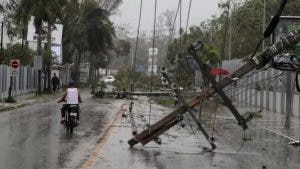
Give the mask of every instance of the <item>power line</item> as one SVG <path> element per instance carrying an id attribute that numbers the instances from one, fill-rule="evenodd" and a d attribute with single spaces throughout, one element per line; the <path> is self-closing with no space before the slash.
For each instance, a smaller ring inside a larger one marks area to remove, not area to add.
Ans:
<path id="1" fill-rule="evenodd" d="M 172 41 L 174 34 L 175 25 L 179 11 L 180 5 L 180 1 L 182 0 L 178 0 L 178 3 L 176 12 L 173 22 L 170 34 L 169 35 L 168 45 L 167 46 L 169 47 Z M 166 65 L 166 63 L 167 57 L 164 59 L 163 67 L 167 66 Z M 168 57 L 169 50 L 167 50 L 166 57 L 167 55 Z"/>
<path id="2" fill-rule="evenodd" d="M 136 70 L 136 63 L 137 51 L 139 39 L 140 28 L 141 20 L 142 12 L 143 0 L 141 0 L 140 3 L 139 18 L 138 27 L 136 39 L 135 48 L 134 59 L 132 71 L 132 75 L 131 80 L 132 80 L 131 89 L 132 94 L 134 91 L 134 84 L 133 77 L 134 73 Z"/>
<path id="3" fill-rule="evenodd" d="M 136 41 L 135 46 L 135 52 L 134 56 L 133 71 L 135 72 L 136 61 L 137 51 L 138 44 L 139 40 L 140 27 L 141 21 L 142 10 L 143 0 L 141 0 L 140 3 L 139 18 L 137 33 Z"/>
<path id="4" fill-rule="evenodd" d="M 154 66 L 153 67 L 154 61 L 154 57 L 155 49 L 154 51 L 155 43 L 155 35 L 156 31 L 155 30 L 156 26 L 156 22 L 157 8 L 157 0 L 155 0 L 154 17 L 154 21 L 153 28 L 154 26 L 153 32 L 153 36 L 152 51 L 151 68 L 151 80 L 150 91 L 152 94 L 153 90 L 153 78 L 154 74 L 153 70 Z M 150 97 L 150 101 L 149 114 L 149 127 L 148 129 L 150 135 L 151 132 L 151 120 L 152 104 L 152 97 Z"/>
<path id="5" fill-rule="evenodd" d="M 191 9 L 192 0 L 190 0 L 189 3 L 188 13 L 187 18 L 186 24 L 186 28 L 185 31 L 186 29 L 185 34 L 185 40 L 184 40 L 186 44 L 187 33 L 188 31 L 189 21 Z"/>

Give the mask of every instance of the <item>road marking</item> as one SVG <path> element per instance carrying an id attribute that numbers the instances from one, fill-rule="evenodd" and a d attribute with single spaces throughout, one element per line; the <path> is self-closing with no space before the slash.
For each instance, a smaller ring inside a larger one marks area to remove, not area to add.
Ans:
<path id="1" fill-rule="evenodd" d="M 298 140 L 295 140 L 295 139 L 280 133 L 274 130 L 264 127 L 262 128 L 265 129 L 272 133 L 279 135 L 289 140 L 296 141 Z"/>
<path id="2" fill-rule="evenodd" d="M 109 126 L 105 131 L 103 135 L 103 139 L 102 137 L 101 140 L 98 145 L 90 156 L 90 157 L 87 162 L 83 165 L 82 169 L 91 169 L 99 154 L 100 154 L 107 143 L 113 132 L 117 122 L 122 116 L 122 114 L 124 110 L 123 107 L 127 104 L 122 104 L 120 109 L 113 121 L 109 124 Z"/>

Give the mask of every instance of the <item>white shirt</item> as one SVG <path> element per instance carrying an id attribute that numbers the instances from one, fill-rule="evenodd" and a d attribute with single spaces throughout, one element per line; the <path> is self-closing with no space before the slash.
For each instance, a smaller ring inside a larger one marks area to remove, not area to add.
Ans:
<path id="1" fill-rule="evenodd" d="M 76 88 L 68 88 L 67 90 L 67 94 L 66 98 L 67 104 L 79 104 L 78 95 L 78 89 Z"/>

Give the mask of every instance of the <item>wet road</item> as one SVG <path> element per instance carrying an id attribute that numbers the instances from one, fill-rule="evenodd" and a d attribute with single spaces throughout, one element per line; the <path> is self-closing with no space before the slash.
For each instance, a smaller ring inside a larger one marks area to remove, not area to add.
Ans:
<path id="1" fill-rule="evenodd" d="M 64 126 L 60 124 L 60 113 L 59 113 L 61 105 L 56 103 L 58 99 L 48 102 L 38 103 L 11 111 L 0 113 L 0 169 L 45 169 L 74 168 L 80 168 L 89 158 L 93 150 L 102 136 L 103 132 L 106 130 L 108 123 L 116 116 L 121 104 L 125 101 L 119 100 L 112 101 L 110 100 L 105 100 L 99 101 L 93 100 L 88 93 L 83 93 L 83 103 L 81 106 L 81 121 L 80 125 L 74 129 L 73 135 L 66 134 Z"/>
<path id="2" fill-rule="evenodd" d="M 0 113 L 0 169 L 58 169 L 62 168 L 81 169 L 184 169 L 197 169 L 201 168 L 208 169 L 260 169 L 264 166 L 268 169 L 297 169 L 300 165 L 300 148 L 288 145 L 289 136 L 299 140 L 300 122 L 299 118 L 292 118 L 291 130 L 283 130 L 284 115 L 277 115 L 272 112 L 264 112 L 263 117 L 253 120 L 249 125 L 250 129 L 246 132 L 249 140 L 243 140 L 243 131 L 235 124 L 231 114 L 226 110 L 220 110 L 217 115 L 214 136 L 216 137 L 217 149 L 212 152 L 207 152 L 203 147 L 209 147 L 202 134 L 189 126 L 190 121 L 186 118 L 183 123 L 176 126 L 161 136 L 162 142 L 161 146 L 153 142 L 144 146 L 138 145 L 133 148 L 128 147 L 127 141 L 133 137 L 129 118 L 120 120 L 117 115 L 122 104 L 127 103 L 124 108 L 128 109 L 128 101 L 122 100 L 93 100 L 87 92 L 84 96 L 84 103 L 81 107 L 82 111 L 80 127 L 76 128 L 73 135 L 67 135 L 65 130 L 59 122 L 60 118 L 59 110 L 60 106 L 54 101 L 39 103 L 9 112 Z M 149 100 L 145 97 L 141 97 L 134 101 L 134 110 L 139 132 L 146 128 L 148 123 L 152 124 L 167 114 L 171 112 L 171 108 L 167 108 L 153 103 L 151 113 L 149 109 Z M 204 118 L 208 125 L 206 127 L 211 135 L 213 118 Z"/>
<path id="3" fill-rule="evenodd" d="M 128 119 L 124 119 L 116 125 L 109 140 L 97 154 L 97 158 L 93 161 L 93 165 L 86 169 L 186 169 L 184 168 L 193 169 L 262 169 L 264 166 L 267 169 L 298 169 L 300 165 L 300 148 L 288 145 L 289 140 L 285 136 L 293 137 L 299 139 L 300 122 L 299 118 L 293 118 L 291 129 L 285 132 L 282 129 L 282 115 L 275 116 L 273 112 L 264 112 L 262 118 L 255 119 L 249 125 L 250 129 L 246 133 L 249 140 L 243 140 L 243 133 L 240 127 L 237 126 L 228 110 L 221 110 L 217 116 L 214 134 L 218 148 L 212 152 L 207 151 L 205 147 L 210 147 L 202 134 L 193 127 L 194 133 L 189 125 L 189 119 L 184 119 L 185 127 L 181 124 L 174 127 L 159 137 L 163 140 L 161 145 L 151 142 L 145 146 L 137 145 L 132 148 L 128 146 L 127 141 L 132 138 L 130 123 Z M 149 100 L 141 97 L 139 101 L 135 101 L 134 108 L 135 115 L 138 125 L 138 130 L 141 131 L 146 128 L 146 123 L 153 123 L 159 119 L 165 114 L 167 114 L 171 111 L 159 105 L 152 104 L 152 112 L 149 112 Z M 208 124 L 205 128 L 212 134 L 211 123 L 213 119 L 209 118 L 205 119 Z M 148 115 L 152 115 L 149 122 Z"/>

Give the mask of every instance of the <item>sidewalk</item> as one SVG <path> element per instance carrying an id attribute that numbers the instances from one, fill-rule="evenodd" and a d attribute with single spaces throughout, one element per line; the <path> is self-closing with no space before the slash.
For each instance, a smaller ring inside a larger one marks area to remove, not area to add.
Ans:
<path id="1" fill-rule="evenodd" d="M 92 154 L 89 161 L 84 165 L 83 169 L 181 169 L 185 168 L 192 169 L 197 169 L 201 168 L 206 169 L 260 169 L 264 167 L 272 169 L 291 169 L 298 168 L 300 164 L 300 160 L 298 157 L 300 153 L 300 148 L 287 145 L 291 141 L 290 137 L 298 139 L 299 137 L 300 124 L 299 119 L 292 118 L 291 129 L 287 130 L 283 130 L 282 124 L 283 120 L 282 115 L 271 112 L 264 112 L 262 117 L 255 119 L 249 123 L 249 128 L 246 133 L 247 139 L 243 139 L 243 132 L 240 127 L 236 125 L 235 121 L 231 114 L 225 109 L 221 109 L 217 114 L 214 136 L 216 139 L 217 149 L 211 152 L 206 150 L 209 145 L 200 132 L 193 126 L 193 131 L 189 125 L 189 120 L 185 119 L 185 125 L 177 125 L 161 136 L 162 141 L 161 145 L 151 142 L 144 146 L 138 145 L 131 148 L 126 142 L 132 138 L 129 118 L 120 120 L 111 126 L 111 130 L 99 144 L 98 147 Z M 136 119 L 139 131 L 145 128 L 147 123 L 149 123 L 149 103 L 146 97 L 134 103 Z M 150 123 L 152 124 L 166 114 L 172 111 L 161 106 L 153 104 L 151 114 Z M 206 129 L 212 134 L 212 121 L 213 113 L 210 118 L 206 118 L 207 124 Z M 254 111 L 254 109 L 246 108 L 239 108 L 241 112 Z"/>
<path id="2" fill-rule="evenodd" d="M 22 107 L 24 106 L 33 104 L 38 102 L 42 102 L 49 101 L 60 96 L 60 92 L 55 94 L 43 94 L 37 97 L 35 93 L 30 93 L 19 96 L 16 97 L 16 103 L 10 103 L 0 102 L 0 112 L 7 111 Z"/>

